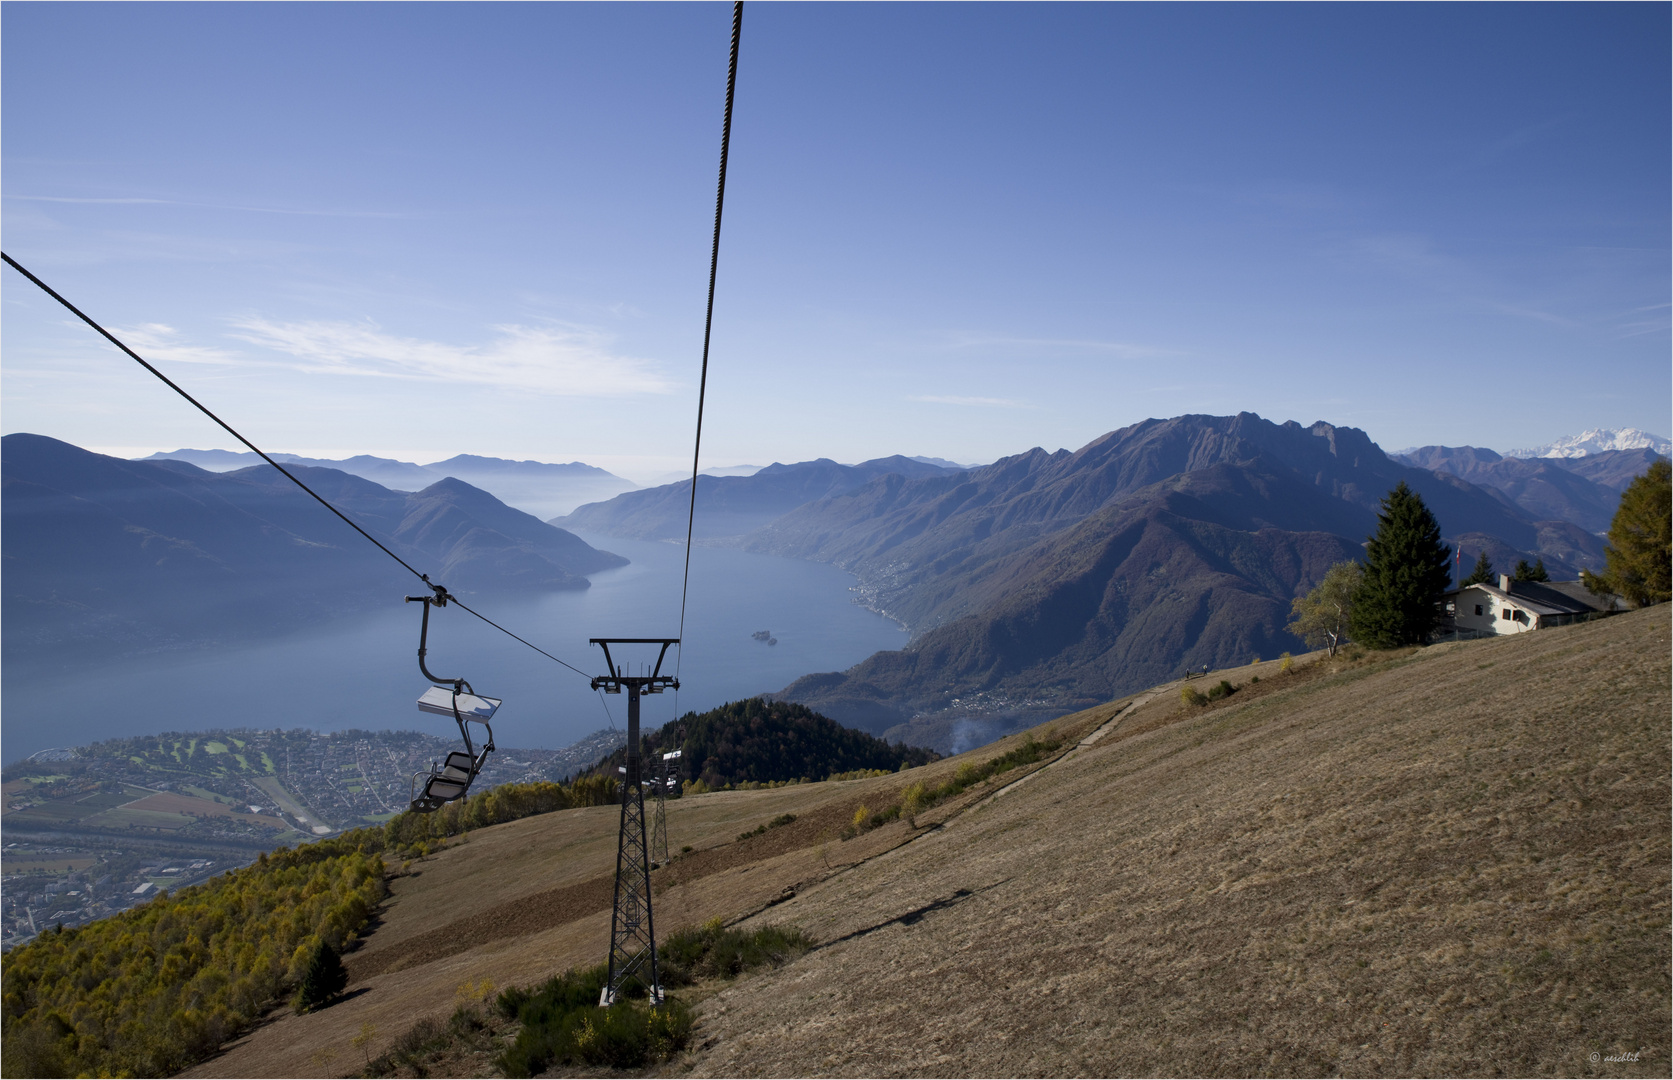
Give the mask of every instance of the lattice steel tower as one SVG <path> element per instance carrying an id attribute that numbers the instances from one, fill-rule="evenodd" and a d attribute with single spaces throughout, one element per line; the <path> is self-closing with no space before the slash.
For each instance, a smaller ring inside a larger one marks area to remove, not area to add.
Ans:
<path id="1" fill-rule="evenodd" d="M 683 755 L 681 750 L 661 753 L 657 760 L 654 810 L 650 838 L 650 854 L 654 866 L 666 865 L 670 861 L 667 837 L 666 816 L 666 805 L 667 795 L 676 781 L 678 770 L 677 760 Z"/>
<path id="2" fill-rule="evenodd" d="M 609 675 L 593 678 L 593 689 L 618 694 L 625 688 L 628 694 L 628 723 L 626 761 L 622 771 L 620 830 L 607 978 L 599 1004 L 606 1007 L 614 1003 L 623 987 L 636 978 L 646 989 L 653 1005 L 662 1003 L 654 928 L 650 876 L 652 864 L 646 826 L 643 774 L 640 751 L 640 693 L 659 693 L 667 687 L 680 688 L 677 677 L 660 675 L 660 668 L 669 646 L 678 644 L 680 639 L 589 639 L 603 649 Z M 630 676 L 612 662 L 608 646 L 613 645 L 660 645 L 660 651 L 651 675 Z"/>

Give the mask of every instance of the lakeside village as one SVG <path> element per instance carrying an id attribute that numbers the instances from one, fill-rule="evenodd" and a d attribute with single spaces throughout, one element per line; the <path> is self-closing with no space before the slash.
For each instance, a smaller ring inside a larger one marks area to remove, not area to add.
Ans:
<path id="1" fill-rule="evenodd" d="M 5 768 L 0 815 L 0 873 L 0 948 L 9 949 L 56 925 L 75 926 L 110 915 L 153 897 L 247 864 L 264 851 L 388 819 L 408 805 L 411 776 L 458 747 L 451 741 L 413 731 L 243 730 L 121 738 L 81 748 L 45 750 Z M 620 747 L 626 735 L 606 728 L 560 751 L 500 748 L 482 772 L 484 784 L 566 780 Z"/>

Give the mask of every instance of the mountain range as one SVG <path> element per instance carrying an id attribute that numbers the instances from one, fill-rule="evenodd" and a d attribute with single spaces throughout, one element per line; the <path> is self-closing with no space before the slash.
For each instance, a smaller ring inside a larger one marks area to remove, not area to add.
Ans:
<path id="1" fill-rule="evenodd" d="M 878 478 L 891 475 L 914 478 L 950 475 L 958 470 L 897 455 L 845 466 L 827 458 L 787 465 L 775 463 L 747 476 L 699 476 L 693 536 L 707 540 L 744 535 L 805 504 L 852 491 Z M 691 480 L 622 494 L 606 502 L 582 506 L 569 515 L 551 519 L 551 523 L 560 527 L 646 540 L 685 540 L 691 508 Z"/>
<path id="2" fill-rule="evenodd" d="M 1422 447 L 1391 457 L 1360 430 L 1320 422 L 1307 426 L 1246 414 L 1147 420 L 1106 434 L 1075 451 L 1034 449 L 976 468 L 895 455 L 846 466 L 825 458 L 698 480 L 696 538 L 760 553 L 832 563 L 858 575 L 862 602 L 904 624 L 915 636 L 907 649 L 878 653 L 845 672 L 810 673 L 777 693 L 845 723 L 943 753 L 987 741 L 1019 725 L 1159 681 L 1186 667 L 1223 666 L 1302 647 L 1285 629 L 1291 600 L 1315 584 L 1332 563 L 1360 555 L 1383 495 L 1403 481 L 1424 498 L 1466 568 L 1484 551 L 1499 568 L 1540 558 L 1558 580 L 1601 564 L 1605 530 L 1624 486 L 1656 459 L 1652 448 L 1611 450 L 1576 458 L 1517 459 L 1476 447 Z M 164 644 L 223 636 L 256 604 L 273 626 L 298 625 L 386 593 L 390 563 L 267 466 L 215 473 L 176 459 L 132 461 L 103 457 L 38 435 L 4 439 L 7 652 L 74 641 Z M 587 574 L 624 562 L 569 532 L 681 542 L 691 501 L 690 481 L 620 493 L 544 522 L 452 475 L 407 492 L 352 474 L 346 465 L 413 488 L 437 469 L 552 486 L 568 476 L 599 481 L 602 470 L 461 456 L 426 467 L 369 456 L 344 460 L 341 469 L 295 462 L 298 473 L 395 551 L 461 592 L 585 588 Z M 241 460 L 228 454 L 204 459 L 220 467 Z"/>
<path id="3" fill-rule="evenodd" d="M 1291 600 L 1316 583 L 1333 562 L 1360 556 L 1383 496 L 1402 480 L 1420 494 L 1439 520 L 1447 541 L 1506 568 L 1520 558 L 1541 559 L 1558 579 L 1601 564 L 1602 540 L 1621 488 L 1654 458 L 1647 449 L 1529 463 L 1470 448 L 1420 448 L 1405 458 L 1387 456 L 1362 430 L 1326 424 L 1275 423 L 1244 413 L 1151 420 L 1109 433 L 1075 451 L 1034 449 L 976 469 L 904 468 L 899 457 L 846 468 L 825 460 L 788 465 L 698 487 L 698 536 L 762 553 L 828 562 L 857 574 L 865 600 L 915 633 L 907 649 L 876 654 L 849 671 L 809 674 L 775 695 L 890 738 L 953 752 L 1041 718 L 1163 680 L 1185 667 L 1220 666 L 1303 647 L 1285 629 Z M 689 485 L 636 491 L 556 521 L 609 534 L 674 540 L 684 528 Z"/>
<path id="4" fill-rule="evenodd" d="M 96 454 L 48 437 L 16 433 L 0 439 L 0 476 L 3 480 L 3 597 L 8 654 L 73 644 L 98 651 L 123 651 L 217 640 L 327 619 L 417 585 L 403 570 L 268 465 L 218 474 L 178 460 L 133 461 Z M 628 561 L 539 520 L 456 478 L 438 479 L 417 492 L 396 491 L 340 470 L 292 464 L 289 469 L 395 553 L 459 594 L 587 588 L 587 575 Z"/>
<path id="5" fill-rule="evenodd" d="M 1633 428 L 1621 429 L 1592 429 L 1575 436 L 1568 436 L 1539 447 L 1507 451 L 1505 456 L 1529 458 L 1577 458 L 1612 451 L 1646 449 L 1664 457 L 1673 452 L 1673 441 Z"/>
<path id="6" fill-rule="evenodd" d="M 489 492 L 505 502 L 543 519 L 567 513 L 584 503 L 608 499 L 637 485 L 605 470 L 581 462 L 549 463 L 528 460 L 520 461 L 464 454 L 425 465 L 368 455 L 359 455 L 344 459 L 323 459 L 276 453 L 270 456 L 281 463 L 333 469 L 364 478 L 396 491 L 420 491 L 441 480 L 452 477 Z M 260 457 L 252 452 L 182 449 L 170 452 L 160 452 L 138 460 L 149 461 L 171 460 L 184 461 L 215 473 L 264 465 Z"/>
<path id="7" fill-rule="evenodd" d="M 1486 448 L 1425 446 L 1394 455 L 1396 459 L 1417 468 L 1449 473 L 1500 494 L 1536 518 L 1567 520 L 1595 533 L 1606 533 L 1623 489 L 1660 456 L 1651 448 L 1609 450 L 1583 456 L 1533 458 L 1501 455 Z"/>

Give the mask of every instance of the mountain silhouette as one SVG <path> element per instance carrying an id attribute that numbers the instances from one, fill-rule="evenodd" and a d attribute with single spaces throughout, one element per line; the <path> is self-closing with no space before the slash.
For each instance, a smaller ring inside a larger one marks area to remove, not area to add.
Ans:
<path id="1" fill-rule="evenodd" d="M 851 491 L 881 476 L 934 477 L 957 475 L 956 471 L 897 455 L 846 466 L 825 458 L 787 465 L 776 463 L 747 476 L 699 476 L 693 534 L 700 539 L 737 536 L 751 531 L 803 504 Z M 568 516 L 550 519 L 553 525 L 637 539 L 685 540 L 691 505 L 691 480 L 621 494 L 606 502 L 583 505 Z"/>
<path id="2" fill-rule="evenodd" d="M 1526 458 L 1503 456 L 1485 448 L 1425 446 L 1398 455 L 1398 460 L 1418 468 L 1448 473 L 1505 496 L 1509 501 L 1537 519 L 1563 519 L 1596 534 L 1608 531 L 1623 488 L 1636 476 L 1642 474 L 1658 456 L 1650 449 L 1615 451 L 1575 458 Z"/>
<path id="3" fill-rule="evenodd" d="M 918 635 L 907 649 L 877 654 L 846 672 L 808 675 L 777 695 L 877 733 L 950 751 L 959 718 L 988 725 L 983 741 L 1022 723 L 1157 682 L 1187 667 L 1224 666 L 1303 647 L 1285 631 L 1291 600 L 1316 584 L 1331 563 L 1360 555 L 1382 497 L 1402 480 L 1423 497 L 1450 540 L 1490 541 L 1509 554 L 1544 559 L 1555 577 L 1601 562 L 1601 543 L 1585 529 L 1565 521 L 1536 519 L 1508 498 L 1449 473 L 1416 468 L 1388 457 L 1360 430 L 1327 424 L 1278 424 L 1244 413 L 1149 420 L 1109 433 L 1075 452 L 1035 449 L 968 472 L 916 478 L 888 476 L 785 514 L 744 539 L 749 550 L 833 562 L 859 575 L 875 607 L 905 622 Z"/>
<path id="4" fill-rule="evenodd" d="M 272 457 L 282 463 L 340 470 L 401 492 L 419 491 L 450 476 L 492 493 L 499 499 L 542 518 L 568 512 L 580 504 L 606 498 L 635 486 L 629 481 L 583 462 L 549 463 L 528 460 L 520 461 L 464 454 L 425 465 L 368 455 L 358 455 L 343 459 L 319 459 L 275 452 Z M 145 461 L 178 460 L 217 472 L 264 465 L 259 456 L 249 452 L 183 449 L 150 455 Z"/>
<path id="5" fill-rule="evenodd" d="M 76 645 L 117 652 L 265 634 L 334 617 L 414 586 L 409 574 L 268 465 L 216 474 L 178 460 L 132 461 L 96 454 L 44 436 L 12 433 L 0 441 L 6 651 Z M 517 590 L 585 589 L 588 574 L 626 563 L 624 558 L 596 548 L 457 479 L 444 479 L 410 495 L 337 470 L 288 464 L 289 470 L 401 557 L 460 595 Z"/>

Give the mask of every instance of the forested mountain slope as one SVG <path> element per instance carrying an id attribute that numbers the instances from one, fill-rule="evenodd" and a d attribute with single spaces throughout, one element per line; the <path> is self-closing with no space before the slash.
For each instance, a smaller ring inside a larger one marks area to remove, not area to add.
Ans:
<path id="1" fill-rule="evenodd" d="M 940 755 L 920 747 L 890 744 L 864 732 L 846 727 L 799 704 L 753 698 L 724 704 L 700 714 L 691 712 L 641 736 L 646 760 L 654 761 L 664 752 L 679 750 L 681 755 L 669 774 L 676 780 L 700 781 L 710 790 L 734 785 L 826 780 L 830 775 L 873 770 L 891 771 L 928 764 Z M 625 746 L 600 762 L 589 774 L 611 778 L 625 762 Z"/>
<path id="2" fill-rule="evenodd" d="M 1333 563 L 1356 556 L 1358 546 L 1331 532 L 1230 527 L 1208 519 L 1201 501 L 1183 492 L 1169 492 L 1100 511 L 1063 534 L 1046 538 L 998 568 L 975 588 L 993 599 L 977 613 L 942 624 L 915 640 L 906 650 L 879 652 L 846 672 L 809 675 L 788 686 L 779 696 L 811 705 L 843 722 L 944 752 L 982 742 L 1048 715 L 1086 706 L 1167 678 L 1185 667 L 1230 666 L 1300 647 L 1284 628 L 1289 619 L 1289 598 L 1318 581 Z"/>

